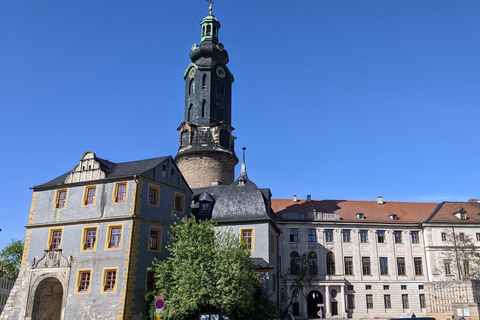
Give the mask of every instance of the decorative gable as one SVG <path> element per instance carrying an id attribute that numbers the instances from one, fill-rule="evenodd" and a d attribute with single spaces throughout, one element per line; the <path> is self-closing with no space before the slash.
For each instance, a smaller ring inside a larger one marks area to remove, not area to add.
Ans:
<path id="1" fill-rule="evenodd" d="M 96 156 L 94 152 L 88 151 L 82 155 L 80 162 L 73 170 L 69 176 L 65 179 L 65 183 L 70 183 L 86 181 L 97 180 L 106 178 L 106 172 L 102 170 L 101 165 Z"/>

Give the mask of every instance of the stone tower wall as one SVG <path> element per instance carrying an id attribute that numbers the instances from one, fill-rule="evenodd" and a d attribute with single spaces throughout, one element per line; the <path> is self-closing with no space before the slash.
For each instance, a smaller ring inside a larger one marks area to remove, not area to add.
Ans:
<path id="1" fill-rule="evenodd" d="M 191 188 L 198 188 L 210 186 L 216 182 L 226 185 L 231 184 L 234 180 L 234 167 L 236 163 L 236 157 L 228 154 L 206 153 L 202 155 L 186 155 L 177 159 L 177 165 Z"/>

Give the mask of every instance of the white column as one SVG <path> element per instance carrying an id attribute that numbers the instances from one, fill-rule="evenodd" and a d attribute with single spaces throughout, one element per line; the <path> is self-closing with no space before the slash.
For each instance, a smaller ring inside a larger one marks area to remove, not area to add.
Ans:
<path id="1" fill-rule="evenodd" d="M 346 318 L 346 312 L 347 310 L 345 302 L 345 291 L 344 289 L 345 287 L 343 283 L 341 286 L 341 300 L 342 308 L 343 308 L 340 314 L 344 317 Z"/>
<path id="2" fill-rule="evenodd" d="M 328 284 L 325 288 L 325 308 L 326 312 L 325 316 L 328 318 L 332 317 L 331 316 L 331 309 L 330 311 L 331 306 L 330 297 L 330 290 Z"/>

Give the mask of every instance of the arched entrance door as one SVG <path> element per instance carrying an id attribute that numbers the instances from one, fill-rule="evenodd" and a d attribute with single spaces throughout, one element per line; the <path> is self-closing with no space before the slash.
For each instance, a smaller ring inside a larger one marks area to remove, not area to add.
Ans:
<path id="1" fill-rule="evenodd" d="M 307 308 L 308 316 L 309 318 L 314 317 L 318 317 L 317 313 L 319 309 L 318 304 L 323 304 L 323 297 L 321 293 L 317 291 L 312 291 L 308 294 L 307 299 Z M 322 310 L 324 309 L 322 306 Z"/>
<path id="2" fill-rule="evenodd" d="M 41 281 L 37 288 L 35 292 L 32 316 L 32 320 L 61 320 L 61 314 L 63 294 L 63 288 L 59 280 L 55 278 L 51 277 L 45 279 Z"/>

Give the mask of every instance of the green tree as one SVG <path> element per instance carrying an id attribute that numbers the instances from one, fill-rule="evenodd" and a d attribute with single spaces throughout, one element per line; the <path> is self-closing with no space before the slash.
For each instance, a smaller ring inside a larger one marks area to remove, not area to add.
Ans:
<path id="1" fill-rule="evenodd" d="M 0 279 L 12 279 L 17 277 L 20 267 L 22 259 L 24 243 L 20 240 L 16 240 L 12 239 L 10 243 L 1 250 L 0 255 Z"/>
<path id="2" fill-rule="evenodd" d="M 250 252 L 241 244 L 237 236 L 224 229 L 215 229 L 215 224 L 210 221 L 197 221 L 193 218 L 184 218 L 172 228 L 172 243 L 167 248 L 171 255 L 163 261 L 156 261 L 154 265 L 156 270 L 156 287 L 155 292 L 150 294 L 150 299 L 156 294 L 166 295 L 167 299 L 162 319 L 171 320 L 199 319 L 201 313 L 214 313 L 227 314 L 233 319 L 252 319 L 252 312 L 273 312 L 264 316 L 264 320 L 273 319 L 276 310 L 261 291 L 257 282 L 254 268 L 250 260 Z M 153 307 L 150 313 L 153 317 Z"/>

